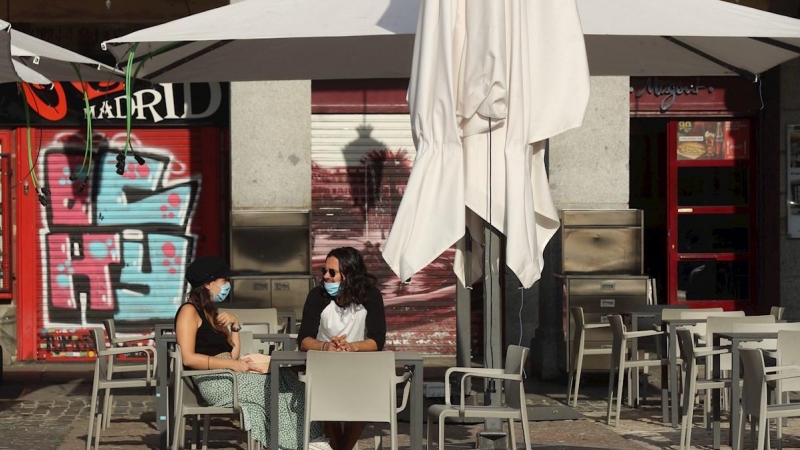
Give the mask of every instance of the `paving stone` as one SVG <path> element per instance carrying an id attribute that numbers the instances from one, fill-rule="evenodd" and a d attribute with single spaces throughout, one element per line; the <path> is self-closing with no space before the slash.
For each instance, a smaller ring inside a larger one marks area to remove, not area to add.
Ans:
<path id="1" fill-rule="evenodd" d="M 39 449 L 84 450 L 86 443 L 91 393 L 91 368 L 70 377 L 63 375 L 45 379 L 35 376 L 25 381 L 26 385 L 16 398 L 0 400 L 0 449 Z M 599 448 L 625 450 L 678 448 L 679 430 L 661 423 L 660 391 L 656 386 L 649 390 L 650 396 L 643 407 L 636 409 L 623 406 L 619 427 L 606 426 L 606 403 L 607 382 L 600 378 L 588 380 L 582 387 L 577 409 L 584 417 L 579 420 L 560 420 L 531 422 L 531 431 L 534 448 L 538 450 L 582 450 Z M 116 395 L 110 428 L 102 431 L 101 444 L 103 448 L 128 449 L 152 449 L 158 446 L 155 418 L 155 399 L 144 392 L 133 395 Z M 245 435 L 228 419 L 215 419 L 212 423 L 210 448 L 243 449 Z M 532 383 L 528 388 L 529 395 L 526 403 L 531 406 L 564 406 L 566 388 L 563 383 Z M 484 424 L 470 425 L 447 424 L 446 428 L 447 448 L 474 448 Z M 800 419 L 790 419 L 784 431 L 783 449 L 800 449 Z M 698 410 L 692 436 L 693 449 L 710 449 L 712 434 L 702 427 Z M 374 448 L 373 434 L 388 435 L 388 425 L 375 425 L 367 428 L 359 446 L 362 450 Z M 401 422 L 399 426 L 399 448 L 408 448 L 408 424 Z M 723 419 L 723 449 L 728 449 L 728 425 Z M 745 435 L 745 448 L 749 448 L 749 431 Z M 14 370 L 5 375 L 14 381 Z M 658 385 L 658 378 L 651 376 L 650 381 Z M 518 424 L 517 435 L 521 437 L 521 428 Z"/>

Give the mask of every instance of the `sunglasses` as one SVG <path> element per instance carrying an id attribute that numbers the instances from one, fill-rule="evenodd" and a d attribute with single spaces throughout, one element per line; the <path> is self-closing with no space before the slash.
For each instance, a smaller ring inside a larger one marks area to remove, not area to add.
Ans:
<path id="1" fill-rule="evenodd" d="M 323 267 L 321 270 L 322 275 L 324 276 L 327 274 L 332 278 L 334 278 L 335 277 L 337 272 L 333 269 L 327 269 Z"/>

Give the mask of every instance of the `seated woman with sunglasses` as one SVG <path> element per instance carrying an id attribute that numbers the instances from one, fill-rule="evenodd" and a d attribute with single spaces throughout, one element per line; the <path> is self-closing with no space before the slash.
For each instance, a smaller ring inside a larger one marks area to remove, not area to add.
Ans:
<path id="1" fill-rule="evenodd" d="M 336 351 L 340 352 L 379 351 L 385 346 L 386 324 L 383 299 L 380 291 L 376 286 L 377 281 L 375 277 L 367 273 L 363 258 L 359 251 L 351 247 L 341 247 L 331 251 L 327 256 L 325 265 L 322 269 L 323 283 L 309 292 L 304 307 L 301 326 L 298 335 L 298 342 L 301 350 Z M 349 450 L 353 448 L 365 427 L 364 423 L 351 422 L 339 423 L 325 423 L 325 432 L 329 439 L 334 450 Z"/>
<path id="2" fill-rule="evenodd" d="M 175 318 L 176 335 L 185 367 L 199 370 L 216 369 L 230 369 L 236 372 L 239 400 L 244 413 L 245 429 L 250 430 L 254 438 L 263 448 L 268 446 L 270 431 L 270 422 L 278 420 L 281 426 L 279 448 L 292 450 L 302 448 L 304 386 L 292 371 L 280 371 L 279 389 L 280 418 L 270 418 L 266 413 L 269 409 L 270 377 L 260 373 L 265 371 L 254 357 L 240 355 L 239 320 L 235 315 L 228 312 L 219 313 L 216 304 L 225 300 L 231 288 L 228 278 L 231 274 L 228 266 L 222 259 L 212 256 L 197 258 L 186 270 L 186 279 L 191 286 L 186 302 L 179 308 Z M 229 407 L 233 399 L 231 378 L 228 374 L 195 376 L 194 380 L 203 398 L 212 406 Z M 310 447 L 316 450 L 331 450 L 330 445 L 323 441 L 322 428 L 318 425 L 311 428 L 311 437 L 315 442 Z"/>

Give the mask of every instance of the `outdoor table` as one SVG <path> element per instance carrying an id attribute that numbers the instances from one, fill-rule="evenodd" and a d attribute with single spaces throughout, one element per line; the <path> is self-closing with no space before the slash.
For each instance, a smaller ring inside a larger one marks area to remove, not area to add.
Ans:
<path id="1" fill-rule="evenodd" d="M 713 346 L 720 346 L 722 338 L 731 341 L 731 390 L 730 441 L 732 450 L 737 450 L 741 448 L 739 424 L 739 416 L 740 412 L 739 403 L 741 394 L 739 384 L 741 376 L 740 371 L 739 346 L 742 342 L 753 341 L 759 341 L 778 338 L 778 327 L 774 331 L 742 332 L 731 332 L 713 333 Z M 714 426 L 713 435 L 713 449 L 720 449 L 721 390 L 714 389 L 712 402 Z M 720 379 L 720 355 L 714 355 L 713 379 Z"/>
<path id="2" fill-rule="evenodd" d="M 671 408 L 671 423 L 673 427 L 677 427 L 679 422 L 679 386 L 677 385 L 678 375 L 678 368 L 677 364 L 678 354 L 677 348 L 678 346 L 676 329 L 683 325 L 694 325 L 707 322 L 707 318 L 695 318 L 689 319 L 662 320 L 661 330 L 669 333 L 668 347 L 669 357 L 669 363 L 668 367 L 662 365 L 662 396 L 663 394 L 664 379 L 668 379 L 668 388 L 670 396 L 669 408 Z"/>
<path id="3" fill-rule="evenodd" d="M 155 337 L 157 360 L 156 376 L 157 380 L 156 393 L 156 423 L 159 436 L 159 448 L 166 449 L 171 445 L 171 425 L 174 412 L 172 403 L 169 397 L 169 350 L 174 349 L 176 338 L 173 324 L 162 324 L 155 327 Z M 296 336 L 288 334 L 254 334 L 252 339 L 258 339 L 262 341 L 277 342 L 283 343 L 285 348 L 296 348 Z"/>
<path id="4" fill-rule="evenodd" d="M 424 415 L 423 406 L 423 359 L 419 353 L 407 352 L 395 352 L 395 359 L 397 366 L 407 366 L 412 372 L 410 397 L 408 407 L 410 411 L 410 450 L 423 450 L 423 419 Z M 279 372 L 282 367 L 302 365 L 306 363 L 307 353 L 298 351 L 275 351 L 271 356 L 270 366 L 271 386 L 279 386 Z M 270 417 L 278 417 L 278 389 L 270 389 L 271 405 Z M 278 449 L 278 437 L 279 427 L 275 426 L 272 430 L 269 448 Z"/>

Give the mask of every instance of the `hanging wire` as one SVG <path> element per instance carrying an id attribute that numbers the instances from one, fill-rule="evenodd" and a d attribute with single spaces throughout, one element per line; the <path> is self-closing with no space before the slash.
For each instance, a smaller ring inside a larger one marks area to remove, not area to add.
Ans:
<path id="1" fill-rule="evenodd" d="M 12 185 L 8 189 L 14 189 L 20 184 L 26 180 L 33 173 L 33 169 L 35 165 L 39 158 L 40 153 L 42 148 L 42 130 L 40 126 L 39 130 L 38 149 L 35 157 L 32 166 L 29 166 L 29 171 L 25 175 L 25 176 L 18 180 Z M 23 97 L 23 101 L 27 102 L 24 91 L 24 86 L 22 86 L 22 83 L 18 83 L 18 89 Z M 39 113 L 38 100 L 37 96 L 33 95 L 34 105 L 34 109 L 38 115 Z"/>
<path id="2" fill-rule="evenodd" d="M 26 92 L 27 82 L 19 89 L 22 93 L 25 113 L 26 127 L 26 135 L 29 173 L 34 187 L 36 191 L 38 200 L 42 205 L 46 207 L 48 203 L 48 197 L 50 196 L 50 192 L 48 188 L 42 188 L 36 174 L 33 155 L 32 151 L 31 134 L 30 109 L 27 97 L 27 90 Z M 37 161 L 39 154 L 37 151 Z"/>
<path id="3" fill-rule="evenodd" d="M 83 161 L 79 171 L 70 175 L 70 180 L 76 180 L 83 172 L 84 176 L 82 184 L 77 189 L 79 193 L 83 191 L 88 180 L 91 171 L 93 151 L 93 141 L 92 118 L 88 95 L 88 85 L 83 81 L 80 70 L 77 64 L 71 63 L 72 66 L 76 73 L 83 92 L 85 106 L 86 126 L 86 143 Z M 88 167 L 86 163 L 88 158 Z"/>
<path id="4" fill-rule="evenodd" d="M 179 43 L 173 43 L 167 44 L 148 54 L 138 63 L 135 71 L 132 70 L 135 60 L 135 53 L 138 47 L 139 43 L 135 43 L 130 47 L 125 73 L 125 98 L 127 111 L 126 112 L 126 137 L 124 150 L 117 156 L 117 174 L 123 175 L 125 168 L 125 160 L 129 150 L 133 154 L 135 159 L 139 165 L 143 165 L 147 162 L 133 149 L 131 142 L 132 124 L 132 97 L 133 83 L 138 77 L 139 72 L 144 66 L 145 62 L 154 57 L 177 46 Z"/>
<path id="5" fill-rule="evenodd" d="M 760 110 L 764 110 L 765 106 L 764 99 L 763 100 L 762 81 L 760 75 L 757 75 L 755 81 L 758 85 L 758 90 L 760 102 Z"/>

